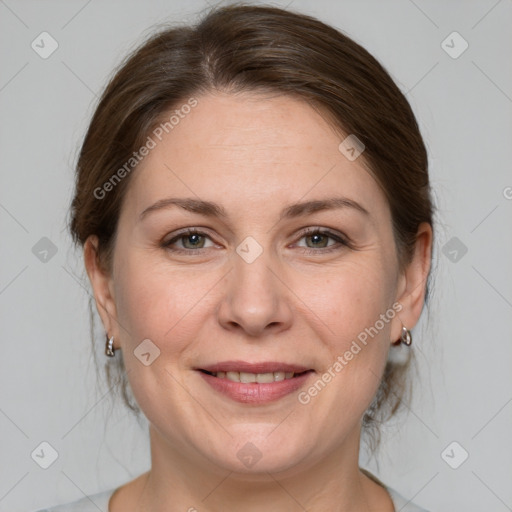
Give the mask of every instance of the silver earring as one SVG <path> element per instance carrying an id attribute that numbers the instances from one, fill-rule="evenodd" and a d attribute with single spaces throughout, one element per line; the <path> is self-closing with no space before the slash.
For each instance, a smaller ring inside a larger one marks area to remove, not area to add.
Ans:
<path id="1" fill-rule="evenodd" d="M 110 357 L 114 357 L 115 355 L 115 350 L 113 346 L 114 341 L 114 337 L 113 336 L 109 338 L 107 334 L 106 339 L 106 352 L 105 350 L 106 355 Z"/>
<path id="2" fill-rule="evenodd" d="M 400 338 L 401 343 L 405 344 L 407 346 L 411 346 L 412 342 L 412 336 L 410 330 L 408 330 L 404 325 L 402 328 L 402 332 Z"/>

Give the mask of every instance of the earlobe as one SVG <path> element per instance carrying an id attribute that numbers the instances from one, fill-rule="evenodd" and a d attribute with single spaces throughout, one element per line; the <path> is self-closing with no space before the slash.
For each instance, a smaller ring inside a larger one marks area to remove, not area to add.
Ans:
<path id="1" fill-rule="evenodd" d="M 397 317 L 392 329 L 392 344 L 401 339 L 400 338 L 403 326 L 410 330 L 416 325 L 420 317 L 424 304 L 428 276 L 430 271 L 432 247 L 432 227 L 425 222 L 420 224 L 418 230 L 415 248 L 413 256 L 410 262 L 400 278 L 398 302 L 403 306 Z"/>
<path id="2" fill-rule="evenodd" d="M 118 337 L 117 324 L 117 316 L 114 297 L 111 288 L 112 277 L 108 271 L 102 267 L 98 254 L 98 239 L 95 235 L 91 235 L 84 243 L 84 261 L 87 273 L 93 290 L 96 306 L 106 332 L 110 336 Z"/>

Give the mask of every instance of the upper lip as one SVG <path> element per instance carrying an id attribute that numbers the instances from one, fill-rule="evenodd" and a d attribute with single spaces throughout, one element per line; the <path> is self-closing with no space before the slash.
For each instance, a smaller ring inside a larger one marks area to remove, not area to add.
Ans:
<path id="1" fill-rule="evenodd" d="M 203 370 L 214 373 L 224 371 L 255 373 L 288 372 L 299 373 L 313 369 L 300 365 L 291 363 L 277 362 L 273 361 L 252 363 L 244 361 L 224 361 L 209 365 L 195 368 L 197 370 Z"/>

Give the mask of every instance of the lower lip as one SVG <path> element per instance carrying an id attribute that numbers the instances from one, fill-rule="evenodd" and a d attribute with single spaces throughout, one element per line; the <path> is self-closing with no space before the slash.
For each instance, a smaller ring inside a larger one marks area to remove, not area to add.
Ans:
<path id="1" fill-rule="evenodd" d="M 247 383 L 235 382 L 225 378 L 218 378 L 212 375 L 199 371 L 200 375 L 212 388 L 237 402 L 255 404 L 261 404 L 275 401 L 301 388 L 305 383 L 313 372 L 309 371 L 290 379 L 268 383 Z"/>

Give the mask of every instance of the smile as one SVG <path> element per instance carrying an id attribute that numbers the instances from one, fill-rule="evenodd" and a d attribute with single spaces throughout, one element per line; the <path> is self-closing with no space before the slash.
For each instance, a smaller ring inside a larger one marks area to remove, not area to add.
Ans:
<path id="1" fill-rule="evenodd" d="M 258 405 L 276 401 L 300 390 L 306 383 L 315 371 L 302 366 L 282 363 L 249 363 L 238 361 L 219 363 L 203 368 L 195 368 L 197 372 L 208 385 L 217 397 L 221 395 L 239 403 Z"/>
<path id="2" fill-rule="evenodd" d="M 276 382 L 294 378 L 296 376 L 306 372 L 299 372 L 301 373 L 279 371 L 275 372 L 259 373 L 255 373 L 232 371 L 207 372 L 206 370 L 201 370 L 204 372 L 218 378 L 229 380 L 233 382 L 250 383 L 257 383 L 259 384 Z"/>

